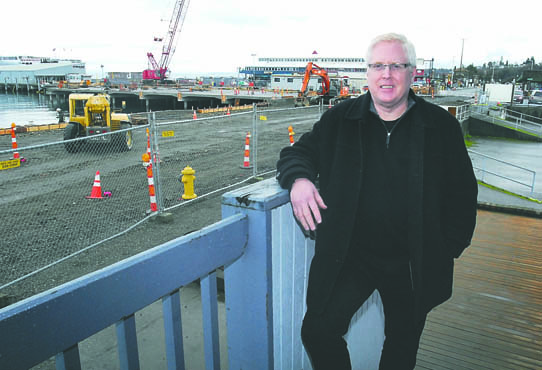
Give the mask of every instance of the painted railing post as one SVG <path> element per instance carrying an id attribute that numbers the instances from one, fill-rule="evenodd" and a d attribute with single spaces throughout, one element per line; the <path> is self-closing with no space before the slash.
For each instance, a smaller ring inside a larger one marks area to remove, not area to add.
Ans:
<path id="1" fill-rule="evenodd" d="M 227 319 L 228 352 L 229 370 L 252 369 L 273 369 L 273 313 L 272 290 L 271 221 L 271 210 L 286 201 L 276 192 L 276 187 L 270 186 L 270 181 L 264 181 L 224 194 L 222 200 L 222 210 L 223 218 L 239 213 L 248 215 L 249 236 L 245 252 L 238 260 L 225 267 L 224 271 L 226 315 Z"/>
<path id="2" fill-rule="evenodd" d="M 304 238 L 292 215 L 288 192 L 280 188 L 275 179 L 270 179 L 224 194 L 222 201 L 223 218 L 238 213 L 248 215 L 248 240 L 245 252 L 240 258 L 225 267 L 224 273 L 229 370 L 249 369 L 312 369 L 301 343 L 300 328 L 305 309 L 305 297 L 308 271 L 314 252 L 314 241 Z M 384 339 L 383 331 L 384 321 L 382 306 L 379 295 L 376 291 L 354 316 L 346 340 L 350 349 L 353 368 L 363 370 L 377 368 Z"/>

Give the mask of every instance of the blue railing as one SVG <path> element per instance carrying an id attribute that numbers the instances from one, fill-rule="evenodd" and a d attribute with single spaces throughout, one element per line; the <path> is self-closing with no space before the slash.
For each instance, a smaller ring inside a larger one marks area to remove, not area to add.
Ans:
<path id="1" fill-rule="evenodd" d="M 198 231 L 179 238 L 93 273 L 0 310 L 0 369 L 28 369 L 56 355 L 57 369 L 81 369 L 78 343 L 111 325 L 115 325 L 120 369 L 139 369 L 138 338 L 136 334 L 135 313 L 161 299 L 168 369 L 185 369 L 179 288 L 200 279 L 202 303 L 205 369 L 220 369 L 219 338 L 225 334 L 219 332 L 216 270 L 224 265 L 228 361 L 228 369 L 311 369 L 299 338 L 299 326 L 305 309 L 304 300 L 307 272 L 313 252 L 313 242 L 303 238 L 292 217 L 287 192 L 279 188 L 274 180 L 267 180 L 223 195 L 223 220 Z M 358 369 L 376 369 L 383 338 L 383 316 L 379 296 L 375 293 L 356 315 L 347 337 L 349 346 L 355 346 L 352 359 Z"/>

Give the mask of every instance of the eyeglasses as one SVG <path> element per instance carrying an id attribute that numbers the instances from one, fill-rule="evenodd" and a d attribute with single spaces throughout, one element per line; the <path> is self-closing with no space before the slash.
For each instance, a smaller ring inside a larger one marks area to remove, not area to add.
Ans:
<path id="1" fill-rule="evenodd" d="M 369 68 L 373 69 L 372 70 L 380 72 L 385 70 L 387 66 L 391 72 L 398 72 L 403 71 L 407 68 L 411 66 L 411 64 L 407 63 L 395 63 L 387 64 L 379 63 L 376 63 L 372 64 L 368 64 Z"/>

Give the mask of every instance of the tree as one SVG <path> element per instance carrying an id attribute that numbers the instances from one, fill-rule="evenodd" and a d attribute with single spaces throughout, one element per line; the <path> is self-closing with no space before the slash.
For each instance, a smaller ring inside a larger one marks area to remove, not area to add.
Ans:
<path id="1" fill-rule="evenodd" d="M 467 78 L 471 79 L 478 74 L 478 71 L 476 67 L 472 64 L 471 64 L 466 67 L 466 72 Z"/>

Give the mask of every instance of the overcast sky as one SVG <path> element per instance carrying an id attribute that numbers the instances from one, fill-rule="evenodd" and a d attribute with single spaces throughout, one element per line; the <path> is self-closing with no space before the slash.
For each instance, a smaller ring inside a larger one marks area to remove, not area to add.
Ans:
<path id="1" fill-rule="evenodd" d="M 364 57 L 368 43 L 376 35 L 387 32 L 404 33 L 415 45 L 418 58 L 435 59 L 435 67 L 459 66 L 463 41 L 463 65 L 480 65 L 485 62 L 501 60 L 516 64 L 533 56 L 537 62 L 542 61 L 542 34 L 540 26 L 541 0 L 504 1 L 500 0 L 414 0 L 317 0 L 307 1 L 285 0 L 262 1 L 254 0 L 191 0 L 185 20 L 170 67 L 173 76 L 207 75 L 219 72 L 237 75 L 238 67 L 249 65 L 257 57 L 306 57 L 316 50 L 321 56 Z M 153 37 L 165 37 L 176 0 L 94 0 L 90 1 L 66 0 L 4 0 L 0 25 L 1 42 L 0 55 L 25 55 L 83 59 L 89 73 L 101 78 L 101 64 L 105 72 L 124 71 L 140 71 L 147 68 L 147 52 L 153 52 L 158 61 L 161 53 L 161 44 L 153 41 Z"/>

